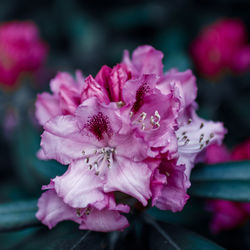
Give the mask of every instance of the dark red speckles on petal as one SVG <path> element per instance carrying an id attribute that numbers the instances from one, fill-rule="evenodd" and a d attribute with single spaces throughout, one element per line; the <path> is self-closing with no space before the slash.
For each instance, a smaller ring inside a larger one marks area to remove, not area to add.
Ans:
<path id="1" fill-rule="evenodd" d="M 132 111 L 135 113 L 140 109 L 144 102 L 144 98 L 147 92 L 148 93 L 150 89 L 149 84 L 145 83 L 141 85 L 138 89 L 136 93 L 136 100 L 134 104 L 133 103 Z"/>
<path id="2" fill-rule="evenodd" d="M 88 122 L 83 126 L 96 136 L 98 140 L 102 140 L 104 138 L 103 136 L 105 132 L 109 137 L 113 135 L 112 134 L 113 132 L 108 118 L 109 117 L 102 114 L 104 113 L 100 112 L 96 115 L 93 115 L 93 116 L 89 118 Z"/>

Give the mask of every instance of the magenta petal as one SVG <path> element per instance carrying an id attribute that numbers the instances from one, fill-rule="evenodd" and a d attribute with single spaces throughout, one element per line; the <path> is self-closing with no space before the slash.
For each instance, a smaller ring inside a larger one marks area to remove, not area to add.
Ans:
<path id="1" fill-rule="evenodd" d="M 86 164 L 84 160 L 80 160 L 72 163 L 69 167 L 67 171 L 64 175 L 60 177 L 56 177 L 54 180 L 55 185 L 55 189 L 59 197 L 61 197 L 65 203 L 69 204 L 72 207 L 78 208 L 87 207 L 88 205 L 104 199 L 104 195 L 101 190 L 103 185 L 102 181 L 99 176 L 95 175 L 95 172 L 90 170 L 88 165 Z"/>
<path id="2" fill-rule="evenodd" d="M 108 104 L 110 101 L 106 89 L 100 84 L 90 75 L 85 79 L 85 83 L 84 88 L 81 94 L 81 100 L 82 102 L 88 99 L 88 98 L 95 97 L 97 98 L 99 102 Z"/>
<path id="3" fill-rule="evenodd" d="M 170 210 L 174 212 L 181 211 L 186 203 L 189 197 L 186 192 L 186 184 L 187 178 L 184 172 L 185 168 L 185 167 L 180 165 L 176 165 L 176 161 L 166 161 L 162 163 L 161 167 L 161 171 L 165 173 L 166 175 L 167 180 L 165 184 L 163 186 L 160 194 L 155 192 L 158 196 L 154 197 L 154 203 L 157 208 L 164 210 Z M 162 181 L 163 177 L 158 174 L 158 176 L 155 176 L 158 180 L 159 185 Z"/>
<path id="4" fill-rule="evenodd" d="M 81 219 L 76 215 L 76 210 L 70 207 L 66 204 L 64 203 L 62 199 L 57 196 L 55 191 L 54 190 L 50 190 L 45 192 L 44 192 L 38 201 L 38 212 L 36 213 L 36 217 L 44 224 L 48 226 L 50 229 L 55 226 L 58 222 L 66 220 L 72 220 L 80 224 L 81 223 Z"/>

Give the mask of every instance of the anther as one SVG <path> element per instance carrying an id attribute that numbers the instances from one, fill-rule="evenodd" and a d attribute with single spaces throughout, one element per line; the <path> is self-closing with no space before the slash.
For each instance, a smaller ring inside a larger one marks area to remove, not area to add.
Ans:
<path id="1" fill-rule="evenodd" d="M 201 144 L 200 147 L 200 149 L 202 149 L 204 145 L 205 144 Z"/>
<path id="2" fill-rule="evenodd" d="M 206 146 L 207 144 L 208 146 L 209 140 L 206 140 L 205 144 L 206 142 Z"/>
<path id="3" fill-rule="evenodd" d="M 204 123 L 201 123 L 200 128 L 201 129 L 204 127 Z"/>
<path id="4" fill-rule="evenodd" d="M 213 138 L 214 137 L 214 133 L 211 133 L 210 136 L 210 138 Z"/>
<path id="5" fill-rule="evenodd" d="M 193 121 L 192 120 L 190 117 L 188 120 L 188 124 L 189 124 Z"/>
<path id="6" fill-rule="evenodd" d="M 204 134 L 201 134 L 199 141 L 201 144 L 202 139 L 203 141 L 204 135 Z"/>

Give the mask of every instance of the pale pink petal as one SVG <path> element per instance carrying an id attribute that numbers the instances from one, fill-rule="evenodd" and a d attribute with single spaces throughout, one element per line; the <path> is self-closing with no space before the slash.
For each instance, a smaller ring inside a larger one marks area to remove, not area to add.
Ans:
<path id="1" fill-rule="evenodd" d="M 176 132 L 178 140 L 178 150 L 179 154 L 178 165 L 184 164 L 186 168 L 185 173 L 189 178 L 191 170 L 193 168 L 197 155 L 209 145 L 215 143 L 221 144 L 225 134 L 227 132 L 222 123 L 217 122 L 217 123 L 210 121 L 206 121 L 200 118 L 196 115 L 194 111 L 189 121 L 187 121 L 185 125 L 181 126 Z"/>
<path id="2" fill-rule="evenodd" d="M 62 113 L 59 106 L 59 101 L 53 96 L 47 93 L 42 93 L 37 96 L 37 100 L 35 104 L 36 108 L 36 117 L 41 125 L 44 125 L 47 121 L 56 116 L 62 114 Z"/>
<path id="3" fill-rule="evenodd" d="M 107 181 L 104 185 L 104 191 L 106 192 L 119 191 L 127 194 L 137 199 L 145 206 L 147 205 L 147 200 L 151 197 L 150 184 L 150 180 L 152 172 L 149 168 L 146 163 L 140 162 L 134 162 L 127 158 L 121 156 L 117 156 L 117 160 L 114 160 L 112 166 L 107 173 Z"/>
<path id="4" fill-rule="evenodd" d="M 125 216 L 122 215 L 117 211 L 107 209 L 101 210 L 101 211 L 94 208 L 90 210 L 90 214 L 85 216 L 79 228 L 88 230 L 104 232 L 116 231 L 120 231 L 124 229 L 129 226 L 129 224 Z"/>
<path id="5" fill-rule="evenodd" d="M 41 146 L 43 151 L 43 155 L 48 159 L 54 159 L 58 161 L 63 164 L 69 164 L 72 160 L 81 158 L 83 155 L 83 151 L 87 148 L 94 151 L 94 146 L 89 146 L 89 141 L 83 141 L 84 137 L 81 136 L 77 123 L 77 120 L 73 116 L 69 115 L 67 116 L 58 116 L 46 123 L 45 127 L 45 131 L 42 135 Z"/>
<path id="6" fill-rule="evenodd" d="M 131 72 L 133 76 L 139 76 L 145 74 L 151 74 L 162 75 L 163 73 L 163 63 L 162 65 L 163 54 L 162 52 L 155 49 L 152 46 L 147 45 L 141 46 L 140 46 L 136 49 L 134 51 L 132 55 L 132 60 L 131 62 L 128 56 L 128 52 L 125 52 L 123 61 Z"/>
<path id="7" fill-rule="evenodd" d="M 63 200 L 57 196 L 55 191 L 54 190 L 51 190 L 44 192 L 38 201 L 38 212 L 36 213 L 36 217 L 51 229 L 52 228 L 58 223 L 61 221 L 68 220 L 72 220 L 80 224 L 82 220 L 76 215 L 76 210 L 72 208 L 63 202 Z"/>
<path id="8" fill-rule="evenodd" d="M 56 77 L 51 80 L 50 83 L 50 87 L 52 92 L 57 96 L 59 93 L 62 85 L 63 87 L 63 85 L 67 88 L 76 88 L 76 83 L 74 79 L 69 73 L 63 72 L 59 72 L 56 76 Z"/>
<path id="9" fill-rule="evenodd" d="M 58 195 L 58 196 L 62 198 L 64 202 L 72 207 L 78 208 L 87 207 L 88 205 L 104 199 L 104 195 L 102 191 L 103 182 L 99 176 L 95 175 L 95 172 L 89 169 L 89 167 L 84 160 L 81 160 L 71 163 L 67 171 L 64 175 L 60 177 L 56 177 L 54 180 L 55 189 Z"/>
<path id="10" fill-rule="evenodd" d="M 180 97 L 182 100 L 183 104 L 183 108 L 184 108 L 190 105 L 195 101 L 197 94 L 197 90 L 196 79 L 191 70 L 187 70 L 183 72 L 179 72 L 175 69 L 171 69 L 159 80 L 157 84 L 157 88 L 161 91 L 161 93 L 166 95 L 170 93 L 172 88 L 172 85 L 175 84 L 175 88 L 178 88 Z"/>

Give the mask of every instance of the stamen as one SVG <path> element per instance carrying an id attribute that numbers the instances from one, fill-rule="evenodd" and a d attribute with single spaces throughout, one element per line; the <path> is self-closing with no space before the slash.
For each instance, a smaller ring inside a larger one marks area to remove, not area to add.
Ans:
<path id="1" fill-rule="evenodd" d="M 168 178 L 170 175 L 170 173 L 166 171 L 165 173 Z"/>
<path id="2" fill-rule="evenodd" d="M 200 128 L 201 129 L 204 127 L 204 123 L 201 123 Z"/>
<path id="3" fill-rule="evenodd" d="M 188 124 L 189 124 L 193 121 L 192 120 L 190 117 L 188 120 Z"/>
<path id="4" fill-rule="evenodd" d="M 199 141 L 200 144 L 203 139 L 204 137 L 204 134 L 201 134 Z"/>

